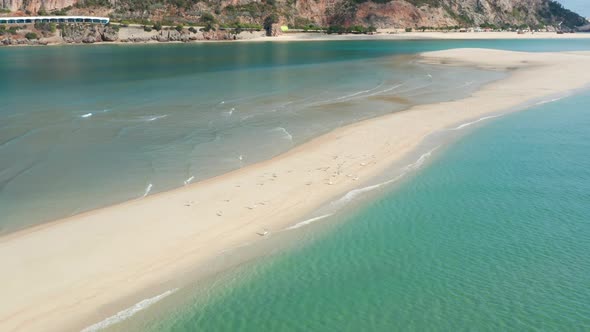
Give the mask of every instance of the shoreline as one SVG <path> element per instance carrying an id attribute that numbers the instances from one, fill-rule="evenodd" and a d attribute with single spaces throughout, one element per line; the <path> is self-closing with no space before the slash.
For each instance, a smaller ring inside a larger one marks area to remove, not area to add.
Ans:
<path id="1" fill-rule="evenodd" d="M 334 34 L 302 32 L 291 32 L 272 37 L 265 36 L 258 32 L 254 33 L 249 31 L 240 33 L 241 38 L 234 40 L 211 40 L 201 39 L 186 41 L 159 41 L 155 40 L 143 41 L 129 41 L 125 40 L 94 42 L 95 43 L 73 43 L 49 41 L 47 44 L 38 44 L 0 45 L 0 49 L 4 47 L 8 48 L 17 47 L 78 46 L 103 45 L 151 45 L 221 43 L 278 42 L 328 41 L 344 41 L 371 40 L 388 41 L 445 40 L 529 40 L 539 39 L 583 40 L 590 39 L 590 33 L 581 32 L 564 34 L 560 35 L 555 32 L 541 32 L 521 34 L 514 32 L 396 32 L 388 30 L 382 30 L 374 35 L 354 34 Z"/>
<path id="2" fill-rule="evenodd" d="M 0 330 L 21 331 L 47 330 L 47 325 L 57 331 L 81 329 L 114 314 L 127 307 L 121 301 L 133 302 L 134 295 L 176 279 L 184 272 L 202 266 L 225 249 L 262 239 L 256 233 L 267 228 L 272 231 L 285 229 L 327 202 L 345 193 L 360 187 L 409 154 L 431 133 L 485 117 L 495 112 L 510 110 L 528 101 L 547 97 L 588 86 L 590 79 L 577 74 L 590 69 L 590 52 L 544 53 L 526 53 L 473 49 L 459 49 L 422 54 L 422 60 L 428 63 L 479 66 L 487 69 L 512 70 L 509 77 L 489 84 L 466 98 L 443 103 L 415 106 L 406 111 L 374 118 L 337 129 L 274 158 L 236 171 L 178 189 L 100 209 L 0 237 L 0 257 L 6 264 L 0 282 L 8 287 L 0 304 Z M 98 308 L 108 308 L 103 316 L 97 313 Z"/>

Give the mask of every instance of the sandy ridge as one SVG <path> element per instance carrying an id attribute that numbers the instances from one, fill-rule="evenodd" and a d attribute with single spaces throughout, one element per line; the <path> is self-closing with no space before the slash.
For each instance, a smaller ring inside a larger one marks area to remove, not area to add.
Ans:
<path id="1" fill-rule="evenodd" d="M 496 112 L 513 108 L 527 101 L 545 98 L 590 84 L 590 52 L 560 53 L 524 53 L 475 49 L 460 49 L 422 54 L 423 60 L 433 63 L 468 64 L 491 68 L 512 70 L 510 77 L 488 85 L 468 98 L 451 102 L 418 106 L 408 111 L 372 119 L 338 129 L 268 161 L 179 189 L 83 214 L 57 222 L 0 238 L 0 260 L 3 271 L 0 275 L 0 331 L 58 331 L 77 330 L 101 320 L 138 301 L 133 295 L 175 279 L 179 275 L 200 265 L 226 249 L 262 239 L 256 233 L 267 227 L 271 231 L 285 229 L 324 203 L 360 186 L 365 181 L 379 174 L 409 153 L 431 132 L 477 119 Z"/>

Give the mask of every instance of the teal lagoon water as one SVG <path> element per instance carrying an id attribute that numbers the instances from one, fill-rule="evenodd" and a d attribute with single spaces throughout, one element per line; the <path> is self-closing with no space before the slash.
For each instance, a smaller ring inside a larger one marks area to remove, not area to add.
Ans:
<path id="1" fill-rule="evenodd" d="M 214 280 L 180 291 L 130 319 L 112 327 L 113 331 L 497 331 L 590 331 L 590 179 L 590 92 L 579 95 L 502 117 L 470 133 L 442 151 L 425 168 L 375 199 L 340 214 L 327 225 L 310 226 L 298 230 L 298 244 L 288 250 L 218 275 Z"/>
<path id="2" fill-rule="evenodd" d="M 420 52 L 460 47 L 480 47 L 533 51 L 590 50 L 590 40 L 504 40 L 500 41 L 373 41 L 273 43 L 225 43 L 215 44 L 22 48 L 0 49 L 0 110 L 0 234 L 104 206 L 171 189 L 272 157 L 312 138 L 344 124 L 404 109 L 412 105 L 459 98 L 503 74 L 471 69 L 425 66 L 415 62 L 412 56 Z"/>

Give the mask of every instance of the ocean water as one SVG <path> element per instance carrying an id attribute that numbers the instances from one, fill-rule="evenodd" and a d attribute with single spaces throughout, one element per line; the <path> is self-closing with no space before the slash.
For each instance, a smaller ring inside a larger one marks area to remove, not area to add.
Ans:
<path id="1" fill-rule="evenodd" d="M 111 326 L 111 331 L 491 331 L 590 331 L 590 178 L 590 93 L 586 93 L 534 107 L 529 110 L 496 118 L 472 127 L 454 144 L 439 149 L 428 163 L 394 187 L 327 220 L 292 231 L 298 242 L 288 250 L 275 252 L 172 294 L 149 308 L 147 304 L 136 308 L 133 318 Z"/>
<path id="2" fill-rule="evenodd" d="M 461 68 L 444 68 L 417 64 L 411 56 L 419 52 L 459 47 L 483 47 L 535 51 L 577 50 L 590 49 L 590 41 L 541 41 L 374 41 L 275 43 L 230 43 L 177 45 L 53 47 L 43 48 L 0 48 L 0 155 L 0 234 L 100 207 L 179 187 L 269 158 L 338 126 L 406 108 L 412 105 L 458 98 L 468 94 L 482 84 L 501 77 L 501 73 Z"/>

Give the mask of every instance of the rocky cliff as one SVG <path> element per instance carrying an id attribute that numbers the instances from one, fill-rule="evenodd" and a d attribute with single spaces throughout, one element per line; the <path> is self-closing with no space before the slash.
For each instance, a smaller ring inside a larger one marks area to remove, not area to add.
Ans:
<path id="1" fill-rule="evenodd" d="M 109 15 L 113 18 L 132 22 L 163 21 L 173 23 L 201 22 L 204 15 L 212 15 L 217 24 L 233 24 L 237 22 L 262 25 L 265 19 L 271 15 L 276 15 L 281 23 L 285 23 L 297 27 L 340 25 L 346 26 L 357 25 L 386 28 L 464 26 L 490 25 L 495 26 L 516 26 L 525 25 L 534 26 L 551 25 L 571 28 L 584 25 L 588 23 L 584 18 L 564 8 L 558 3 L 552 0 L 261 0 L 59 0 L 0 0 L 1 7 L 14 11 L 25 11 L 35 13 L 41 10 L 49 12 L 61 9 L 78 14 L 94 14 Z"/>
<path id="2" fill-rule="evenodd" d="M 77 0 L 0 0 L 1 7 L 9 10 L 14 12 L 19 11 L 34 13 L 41 11 L 50 11 L 57 10 L 72 6 L 77 3 Z"/>

